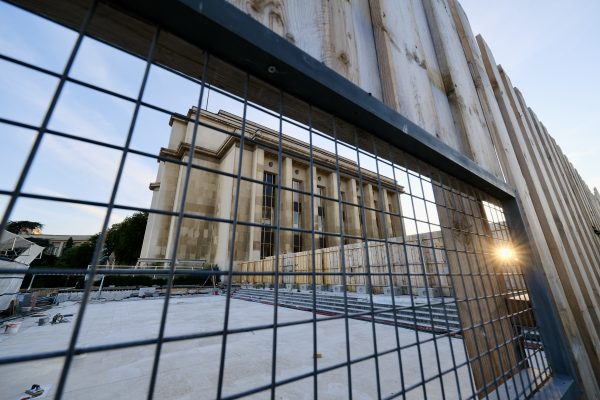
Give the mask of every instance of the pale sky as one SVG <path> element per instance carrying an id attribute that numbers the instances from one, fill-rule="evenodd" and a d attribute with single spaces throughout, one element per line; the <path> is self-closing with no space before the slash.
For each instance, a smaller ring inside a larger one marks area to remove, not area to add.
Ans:
<path id="1" fill-rule="evenodd" d="M 459 0 L 469 19 L 474 33 L 482 35 L 492 50 L 497 63 L 502 65 L 510 77 L 513 84 L 521 90 L 528 105 L 534 111 L 591 189 L 600 187 L 600 0 Z"/>
<path id="2" fill-rule="evenodd" d="M 600 147 L 600 101 L 598 97 L 600 60 L 596 38 L 600 38 L 600 1 L 588 1 L 562 11 L 559 1 L 484 1 L 464 0 L 463 4 L 476 33 L 481 32 L 493 50 L 497 61 L 503 65 L 526 99 L 589 184 L 600 186 L 600 175 L 594 158 Z M 25 192 L 88 200 L 108 202 L 121 152 L 115 150 L 46 134 L 24 187 Z M 120 145 L 124 144 L 133 108 L 132 103 L 67 82 L 49 125 L 50 129 Z M 0 53 L 60 73 L 77 36 L 74 32 L 0 2 Z M 32 125 L 39 125 L 50 101 L 57 79 L 0 59 L 0 117 Z M 137 96 L 145 62 L 86 37 L 71 70 L 71 76 L 131 97 Z M 26 219 L 42 222 L 45 226 L 44 233 L 61 234 L 91 234 L 99 231 L 106 209 L 99 207 L 20 198 L 11 216 L 13 220 Z M 200 86 L 153 65 L 143 100 L 177 113 L 185 113 L 190 106 L 197 104 Z M 35 131 L 0 123 L 0 189 L 12 190 L 33 140 Z M 129 154 L 116 200 L 118 204 L 136 207 L 150 207 L 151 193 L 147 185 L 156 178 L 157 163 L 154 159 Z M 141 108 L 132 140 L 132 148 L 155 154 L 168 143 L 170 114 Z M 203 106 L 214 112 L 222 109 L 238 115 L 242 114 L 242 104 L 211 91 Z M 250 107 L 247 118 L 278 130 L 278 120 Z M 283 132 L 308 142 L 307 130 L 286 123 Z M 332 141 L 314 136 L 314 146 L 333 149 Z M 114 210 L 110 223 L 119 222 L 132 211 Z M 365 169 L 375 170 L 373 161 L 361 154 L 361 164 Z M 340 155 L 354 160 L 353 150 L 339 146 Z M 390 168 L 380 165 L 381 174 L 391 176 Z M 0 210 L 4 208 L 8 197 L 0 195 Z M 406 179 L 397 171 L 399 183 L 407 187 Z M 415 205 L 417 213 L 423 207 Z"/>

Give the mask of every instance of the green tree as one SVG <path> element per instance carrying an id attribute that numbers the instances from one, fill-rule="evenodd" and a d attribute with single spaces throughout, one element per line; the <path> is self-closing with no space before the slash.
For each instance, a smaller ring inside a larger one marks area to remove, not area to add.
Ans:
<path id="1" fill-rule="evenodd" d="M 96 234 L 86 241 L 79 245 L 64 250 L 61 256 L 57 259 L 52 267 L 68 269 L 87 269 L 87 266 L 91 263 L 96 244 L 100 234 Z M 41 287 L 72 286 L 78 286 L 77 282 L 82 280 L 82 276 L 72 275 L 66 275 L 68 276 L 44 277 L 41 279 L 36 278 L 36 284 L 41 285 Z"/>
<path id="2" fill-rule="evenodd" d="M 36 230 L 40 230 L 44 227 L 40 222 L 36 222 L 32 221 L 23 220 L 21 221 L 9 221 L 6 226 L 6 230 L 13 233 L 20 235 L 28 235 L 32 234 Z"/>
<path id="3" fill-rule="evenodd" d="M 109 254 L 114 252 L 116 264 L 125 265 L 135 265 L 140 255 L 148 216 L 148 213 L 136 212 L 120 223 L 112 225 L 107 233 L 105 245 Z"/>
<path id="4" fill-rule="evenodd" d="M 114 253 L 117 264 L 132 265 L 136 263 L 141 251 L 147 220 L 147 213 L 136 212 L 120 223 L 112 225 L 108 231 L 99 259 Z M 85 242 L 76 246 L 72 245 L 72 237 L 68 240 L 61 256 L 53 263 L 44 263 L 40 262 L 37 266 L 47 265 L 58 268 L 86 269 L 91 262 L 100 234 L 95 234 Z M 37 287 L 77 286 L 82 280 L 81 276 L 50 276 L 36 278 L 34 286 Z M 155 282 L 147 277 L 138 277 L 123 279 L 123 277 L 109 277 L 110 284 L 148 284 Z"/>
<path id="5" fill-rule="evenodd" d="M 79 245 L 64 250 L 63 253 L 56 262 L 56 266 L 62 268 L 86 268 L 91 263 L 93 254 L 99 235 L 95 234 L 86 241 Z"/>
<path id="6" fill-rule="evenodd" d="M 72 237 L 69 237 L 65 244 L 63 251 L 65 251 L 73 247 L 74 244 L 73 239 Z"/>

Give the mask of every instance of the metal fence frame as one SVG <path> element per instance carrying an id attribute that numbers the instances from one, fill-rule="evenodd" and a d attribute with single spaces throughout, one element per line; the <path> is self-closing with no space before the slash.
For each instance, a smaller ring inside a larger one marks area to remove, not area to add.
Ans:
<path id="1" fill-rule="evenodd" d="M 255 76 L 332 114 L 370 132 L 403 151 L 416 157 L 501 200 L 514 241 L 521 244 L 528 260 L 523 270 L 540 332 L 544 339 L 544 348 L 554 374 L 536 395 L 546 398 L 577 398 L 581 393 L 573 358 L 568 346 L 538 255 L 529 246 L 531 234 L 523 222 L 520 200 L 513 189 L 462 154 L 453 149 L 321 63 L 231 5 L 223 1 L 184 0 L 147 2 L 142 0 L 110 0 L 109 3 L 147 20 Z M 164 325 L 167 313 L 165 308 L 158 340 L 139 341 L 136 345 L 157 344 L 157 355 L 163 342 Z M 4 358 L 2 364 L 47 357 L 51 354 L 38 354 L 30 357 Z M 100 345 L 86 350 L 88 352 L 130 347 L 131 343 L 116 345 Z M 66 359 L 68 363 L 77 352 L 76 343 L 71 342 Z M 66 376 L 62 376 L 59 385 L 59 397 L 64 388 Z M 19 185 L 12 194 L 15 201 L 21 193 Z M 156 367 L 150 384 L 152 391 L 156 377 Z M 60 76 L 60 86 L 65 83 L 66 73 Z M 132 271 L 123 270 L 115 273 L 126 275 Z M 149 62 L 146 67 L 144 81 L 148 76 Z M 46 129 L 48 121 L 44 121 L 40 129 Z M 209 337 L 208 333 L 189 337 Z M 75 50 L 67 64 L 72 64 Z M 223 386 L 221 370 L 219 388 Z M 224 351 L 221 355 L 221 367 L 225 355 Z M 82 41 L 80 33 L 76 47 Z M 96 274 L 104 272 L 99 269 L 92 272 Z M 55 356 L 66 354 L 60 350 Z M 103 231 L 107 229 L 107 219 Z M 50 108 L 55 106 L 56 98 Z"/>

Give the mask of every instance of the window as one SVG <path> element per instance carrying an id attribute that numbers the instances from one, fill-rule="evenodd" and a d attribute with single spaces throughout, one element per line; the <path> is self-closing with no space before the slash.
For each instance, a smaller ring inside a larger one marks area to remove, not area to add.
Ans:
<path id="1" fill-rule="evenodd" d="M 323 232 L 325 228 L 325 209 L 323 205 L 323 201 L 321 197 L 315 196 L 315 203 L 317 210 L 317 223 L 315 227 L 316 231 L 320 231 Z M 317 238 L 318 242 L 318 248 L 322 248 L 326 247 L 326 239 L 325 235 L 320 234 Z M 317 186 L 317 196 L 326 196 L 326 189 L 322 186 Z"/>
<path id="2" fill-rule="evenodd" d="M 293 180 L 292 182 L 294 191 L 292 196 L 293 198 L 293 229 L 301 229 L 302 225 L 302 208 L 301 195 L 298 191 L 302 191 L 302 182 L 298 180 Z M 302 233 L 294 230 L 293 235 L 293 252 L 298 252 L 302 251 Z"/>
<path id="3" fill-rule="evenodd" d="M 262 219 L 262 224 L 275 225 L 275 215 L 276 193 L 276 175 L 272 173 L 266 172 L 264 173 L 263 182 Z M 261 259 L 274 255 L 274 232 L 272 227 L 261 227 Z"/>

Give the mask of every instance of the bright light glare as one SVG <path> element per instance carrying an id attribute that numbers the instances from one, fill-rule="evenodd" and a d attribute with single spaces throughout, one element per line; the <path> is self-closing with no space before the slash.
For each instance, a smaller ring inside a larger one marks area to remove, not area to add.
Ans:
<path id="1" fill-rule="evenodd" d="M 513 249 L 509 247 L 502 247 L 497 250 L 498 257 L 506 262 L 515 258 L 515 253 Z"/>

